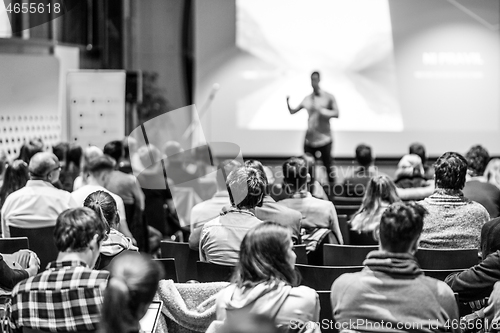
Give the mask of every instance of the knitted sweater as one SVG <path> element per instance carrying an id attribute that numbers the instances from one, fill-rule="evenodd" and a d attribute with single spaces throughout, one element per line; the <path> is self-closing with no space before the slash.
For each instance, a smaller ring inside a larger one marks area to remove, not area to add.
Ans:
<path id="1" fill-rule="evenodd" d="M 331 298 L 333 313 L 337 324 L 343 329 L 365 332 L 431 332 L 460 331 L 455 329 L 458 322 L 458 310 L 452 290 L 443 282 L 423 275 L 414 257 L 407 253 L 392 253 L 381 251 L 374 251 L 369 253 L 364 263 L 365 267 L 361 272 L 344 274 L 337 279 L 332 285 Z"/>
<path id="2" fill-rule="evenodd" d="M 481 205 L 464 197 L 461 192 L 453 194 L 447 193 L 441 189 L 437 189 L 431 196 L 419 202 L 430 213 L 425 216 L 423 229 L 420 242 L 420 246 L 426 248 L 478 248 L 481 229 L 484 223 L 488 221 L 490 217 L 486 209 Z"/>

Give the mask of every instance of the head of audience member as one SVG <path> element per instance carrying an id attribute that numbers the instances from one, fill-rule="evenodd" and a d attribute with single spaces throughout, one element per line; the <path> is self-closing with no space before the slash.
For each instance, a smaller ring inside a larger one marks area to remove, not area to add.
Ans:
<path id="1" fill-rule="evenodd" d="M 262 175 L 262 177 L 265 183 L 265 194 L 269 193 L 268 192 L 268 187 L 269 183 L 267 177 L 263 164 L 259 161 L 257 160 L 251 159 L 244 162 L 245 166 L 248 167 L 253 168 L 259 171 Z"/>
<path id="2" fill-rule="evenodd" d="M 96 146 L 89 146 L 83 150 L 83 154 L 81 159 L 80 170 L 82 174 L 84 179 L 88 178 L 89 174 L 89 165 L 91 160 L 95 159 L 95 158 L 103 155 L 103 153 L 101 149 Z"/>
<path id="3" fill-rule="evenodd" d="M 123 155 L 123 146 L 122 141 L 118 140 L 113 141 L 109 142 L 104 146 L 103 153 L 108 156 L 109 156 L 114 159 L 115 163 L 118 163 L 121 159 Z"/>
<path id="4" fill-rule="evenodd" d="M 311 85 L 313 89 L 315 92 L 319 90 L 320 89 L 319 85 L 320 81 L 320 73 L 317 71 L 315 71 L 311 73 Z"/>
<path id="5" fill-rule="evenodd" d="M 250 230 L 245 236 L 241 244 L 240 251 L 240 260 L 233 276 L 233 281 L 239 288 L 252 287 L 258 284 L 268 282 L 284 282 L 290 285 L 295 286 L 298 282 L 298 277 L 294 269 L 295 265 L 296 256 L 293 250 L 293 245 L 291 231 L 287 228 L 273 222 L 265 222 Z"/>
<path id="6" fill-rule="evenodd" d="M 414 143 L 410 145 L 409 150 L 409 154 L 413 154 L 418 155 L 421 159 L 422 164 L 425 164 L 427 161 L 427 157 L 425 148 L 423 144 L 419 143 Z"/>
<path id="7" fill-rule="evenodd" d="M 229 174 L 234 170 L 242 166 L 241 163 L 235 160 L 228 159 L 219 163 L 216 176 L 218 191 L 227 191 L 226 182 L 227 179 Z"/>
<path id="8" fill-rule="evenodd" d="M 104 191 L 99 190 L 88 195 L 83 204 L 83 206 L 92 209 L 101 219 L 104 223 L 106 227 L 106 232 L 109 234 L 110 228 L 117 229 L 119 225 L 120 219 L 118 211 L 116 202 L 112 196 L 108 193 Z"/>
<path id="9" fill-rule="evenodd" d="M 468 172 L 470 176 L 475 177 L 479 176 L 483 176 L 484 173 L 490 158 L 488 151 L 480 145 L 475 145 L 469 149 L 465 156 L 466 160 L 467 160 Z"/>
<path id="10" fill-rule="evenodd" d="M 9 165 L 7 165 L 5 172 L 5 176 L 3 184 L 0 189 L 0 208 L 3 204 L 8 195 L 15 191 L 16 191 L 25 186 L 27 182 L 30 178 L 29 176 L 29 172 L 27 163 L 22 160 L 15 160 Z"/>
<path id="11" fill-rule="evenodd" d="M 305 161 L 307 167 L 308 173 L 310 176 L 310 183 L 313 183 L 315 180 L 315 171 L 316 161 L 313 155 L 309 153 L 306 153 L 300 157 Z"/>
<path id="12" fill-rule="evenodd" d="M 407 154 L 402 157 L 398 164 L 396 172 L 396 178 L 407 177 L 422 177 L 425 173 L 421 159 L 418 155 L 414 154 Z"/>
<path id="13" fill-rule="evenodd" d="M 372 152 L 371 147 L 365 144 L 360 144 L 356 147 L 355 154 L 356 160 L 358 164 L 362 167 L 367 168 L 372 164 L 373 160 Z"/>
<path id="14" fill-rule="evenodd" d="M 147 144 L 149 145 L 144 145 L 139 148 L 137 152 L 139 159 L 139 160 L 142 165 L 142 167 L 148 167 L 152 165 L 159 165 L 156 163 L 162 159 L 162 155 L 159 149 L 155 146 L 151 144 Z M 150 159 L 152 158 L 153 160 Z"/>
<path id="15" fill-rule="evenodd" d="M 227 188 L 232 206 L 241 209 L 247 209 L 251 210 L 258 206 L 262 205 L 263 197 L 265 193 L 265 187 L 266 183 L 263 174 L 259 171 L 253 168 L 242 166 L 232 171 L 228 176 L 226 183 L 226 188 Z"/>
<path id="16" fill-rule="evenodd" d="M 158 288 L 159 282 L 163 274 L 162 268 L 154 261 L 149 257 L 144 254 L 130 252 L 122 255 L 113 260 L 110 267 L 110 277 L 106 288 L 104 292 L 104 298 L 102 306 L 101 332 L 113 333 L 140 332 L 139 320 L 144 316 Z"/>
<path id="17" fill-rule="evenodd" d="M 61 142 L 52 147 L 52 151 L 58 158 L 61 163 L 66 163 L 68 148 L 69 150 L 69 144 L 66 142 Z"/>
<path id="18" fill-rule="evenodd" d="M 87 180 L 88 184 L 96 184 L 105 187 L 107 184 L 110 175 L 114 168 L 115 164 L 114 160 L 108 156 L 104 155 L 103 156 L 99 156 L 95 158 L 90 161 L 88 166 L 89 176 Z"/>
<path id="19" fill-rule="evenodd" d="M 67 157 L 67 161 L 68 167 L 71 167 L 79 169 L 80 168 L 83 152 L 82 147 L 74 143 L 70 143 L 68 148 Z"/>
<path id="20" fill-rule="evenodd" d="M 488 182 L 495 185 L 500 188 L 500 159 L 498 158 L 493 158 L 488 164 L 484 173 L 484 177 L 486 178 Z"/>
<path id="21" fill-rule="evenodd" d="M 291 191 L 296 192 L 300 191 L 305 189 L 307 185 L 311 180 L 311 176 L 309 175 L 306 162 L 302 158 L 296 157 L 292 157 L 286 161 L 283 165 L 283 180 L 286 185 L 290 187 Z"/>
<path id="22" fill-rule="evenodd" d="M 427 212 L 425 208 L 414 202 L 397 202 L 390 205 L 384 212 L 381 219 L 379 228 L 380 244 L 381 250 L 394 253 L 409 253 L 414 254 L 418 248 L 419 240 L 423 227 L 423 223 L 424 217 Z"/>
<path id="23" fill-rule="evenodd" d="M 34 155 L 31 159 L 29 163 L 29 172 L 31 180 L 42 180 L 53 184 L 57 182 L 59 178 L 61 167 L 58 159 L 53 153 L 45 152 L 41 152 Z"/>
<path id="24" fill-rule="evenodd" d="M 27 163 L 29 163 L 32 157 L 36 154 L 43 151 L 43 142 L 39 139 L 34 139 L 29 141 L 29 142 L 22 145 L 18 158 L 26 162 Z"/>
<path id="25" fill-rule="evenodd" d="M 446 152 L 438 158 L 434 166 L 435 168 L 435 184 L 436 188 L 458 191 L 462 190 L 465 184 L 467 169 L 467 161 L 463 156 L 455 152 Z"/>
<path id="26" fill-rule="evenodd" d="M 58 216 L 54 230 L 54 241 L 59 253 L 57 261 L 74 260 L 81 260 L 86 263 L 89 267 L 93 268 L 100 254 L 100 247 L 102 242 L 106 236 L 106 227 L 103 221 L 97 215 L 94 211 L 86 207 L 79 207 L 70 209 L 64 211 Z"/>
<path id="27" fill-rule="evenodd" d="M 496 218 L 487 222 L 482 226 L 481 233 L 481 256 L 483 260 L 489 255 L 496 252 L 500 250 L 500 218 Z"/>
<path id="28" fill-rule="evenodd" d="M 394 183 L 391 178 L 386 175 L 379 175 L 372 177 L 368 182 L 359 212 L 372 212 L 376 213 L 383 203 L 390 204 L 400 201 L 399 196 L 398 198 L 396 187 Z"/>

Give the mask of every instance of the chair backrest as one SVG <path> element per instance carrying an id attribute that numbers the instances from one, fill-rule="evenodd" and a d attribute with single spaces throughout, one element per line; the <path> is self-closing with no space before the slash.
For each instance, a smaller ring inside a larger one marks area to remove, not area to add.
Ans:
<path id="1" fill-rule="evenodd" d="M 330 266 L 358 266 L 362 265 L 368 253 L 378 249 L 378 246 L 370 246 L 348 245 L 326 244 L 325 243 L 323 253 L 323 264 Z"/>
<path id="2" fill-rule="evenodd" d="M 335 205 L 335 210 L 336 208 L 337 215 L 347 215 L 348 219 L 359 209 L 360 205 Z"/>
<path id="3" fill-rule="evenodd" d="M 45 270 L 48 263 L 57 259 L 58 254 L 58 250 L 54 242 L 53 238 L 54 226 L 49 227 L 37 228 L 21 228 L 9 226 L 10 232 L 11 237 L 27 237 L 29 241 L 30 250 L 34 251 L 38 256 L 41 262 L 40 271 Z"/>
<path id="4" fill-rule="evenodd" d="M 436 270 L 426 269 L 422 269 L 423 273 L 427 276 L 443 281 L 445 280 L 447 276 L 453 273 L 461 272 L 465 269 L 448 269 Z"/>
<path id="5" fill-rule="evenodd" d="M 349 230 L 349 233 L 350 245 L 378 245 L 378 241 L 374 239 L 373 234 L 372 232 L 366 233 L 357 233 L 359 232 L 353 230 Z"/>
<path id="6" fill-rule="evenodd" d="M 339 205 L 342 206 L 358 206 L 358 208 L 361 204 L 363 199 L 363 197 L 343 197 L 335 196 L 332 201 L 335 206 Z"/>
<path id="7" fill-rule="evenodd" d="M 318 291 L 321 290 L 325 291 L 330 290 L 333 283 L 339 276 L 345 273 L 351 273 L 360 271 L 364 266 L 339 266 L 335 267 L 331 266 L 320 266 L 304 265 L 296 264 L 295 266 L 299 272 L 302 278 L 301 284 L 308 286 Z"/>
<path id="8" fill-rule="evenodd" d="M 50 331 L 46 331 L 32 328 L 25 327 L 22 327 L 22 333 L 46 333 Z M 97 330 L 90 330 L 88 331 L 60 331 L 58 332 L 67 333 L 90 333 L 97 332 Z"/>
<path id="9" fill-rule="evenodd" d="M 435 249 L 419 248 L 415 255 L 416 258 L 419 264 L 422 269 L 437 269 L 441 270 L 446 269 L 462 269 L 469 268 L 475 265 L 479 262 L 477 249 Z"/>
<path id="10" fill-rule="evenodd" d="M 5 254 L 11 254 L 18 251 L 22 249 L 29 249 L 29 241 L 27 237 L 14 237 L 10 238 L 0 238 L 0 253 Z"/>
<path id="11" fill-rule="evenodd" d="M 234 266 L 221 265 L 205 262 L 198 261 L 197 263 L 198 279 L 196 279 L 200 282 L 210 282 L 229 281 L 234 270 Z"/>
<path id="12" fill-rule="evenodd" d="M 178 276 L 176 268 L 176 264 L 175 259 L 171 258 L 163 258 L 159 259 L 154 259 L 157 263 L 161 264 L 164 270 L 164 274 L 163 279 L 168 279 L 173 280 L 174 283 L 178 283 Z"/>
<path id="13" fill-rule="evenodd" d="M 347 215 L 344 214 L 336 216 L 338 217 L 339 226 L 342 236 L 343 236 L 344 244 L 347 245 L 351 244 L 350 235 L 349 230 L 350 232 L 350 227 L 349 227 Z"/>
<path id="14" fill-rule="evenodd" d="M 321 323 L 321 332 L 324 333 L 335 332 L 339 332 L 335 327 L 335 321 L 333 315 L 333 310 L 331 304 L 331 291 L 317 291 L 319 297 L 320 307 L 320 318 L 319 323 Z"/>
<path id="15" fill-rule="evenodd" d="M 199 252 L 191 249 L 190 248 L 188 243 L 183 243 L 167 241 L 162 241 L 160 246 L 161 248 L 161 254 L 162 258 L 174 258 L 175 260 L 176 266 L 179 282 L 184 283 L 190 280 L 195 280 L 198 278 L 196 262 L 199 260 Z"/>
<path id="16" fill-rule="evenodd" d="M 302 245 L 294 245 L 293 248 L 294 253 L 295 251 L 296 257 L 296 263 L 299 264 L 307 264 L 308 262 L 306 250 L 306 245 L 304 244 L 300 244 Z"/>

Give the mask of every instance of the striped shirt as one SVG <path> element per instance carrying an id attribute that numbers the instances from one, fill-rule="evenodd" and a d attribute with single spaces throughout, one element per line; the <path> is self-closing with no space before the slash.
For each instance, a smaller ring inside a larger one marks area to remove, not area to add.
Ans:
<path id="1" fill-rule="evenodd" d="M 100 310 L 103 299 L 103 292 L 109 276 L 107 271 L 91 270 L 84 262 L 78 261 L 51 262 L 47 270 L 16 285 L 12 292 L 12 322 L 15 327 L 26 327 L 51 331 L 79 331 L 96 330 L 100 319 Z"/>

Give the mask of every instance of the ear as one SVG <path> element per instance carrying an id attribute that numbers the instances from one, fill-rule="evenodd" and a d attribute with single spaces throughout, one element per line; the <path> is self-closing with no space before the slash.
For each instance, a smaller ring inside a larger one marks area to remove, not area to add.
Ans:
<path id="1" fill-rule="evenodd" d="M 93 251 L 97 249 L 99 252 L 100 250 L 100 245 L 101 245 L 98 241 L 99 236 L 96 234 L 95 234 L 89 243 L 89 249 Z"/>
<path id="2" fill-rule="evenodd" d="M 412 244 L 410 248 L 410 252 L 412 255 L 416 255 L 415 254 L 418 250 L 419 245 L 420 241 L 420 237 L 418 237 Z"/>
<path id="3" fill-rule="evenodd" d="M 310 183 L 311 181 L 311 176 L 308 172 L 306 179 L 306 183 Z"/>

